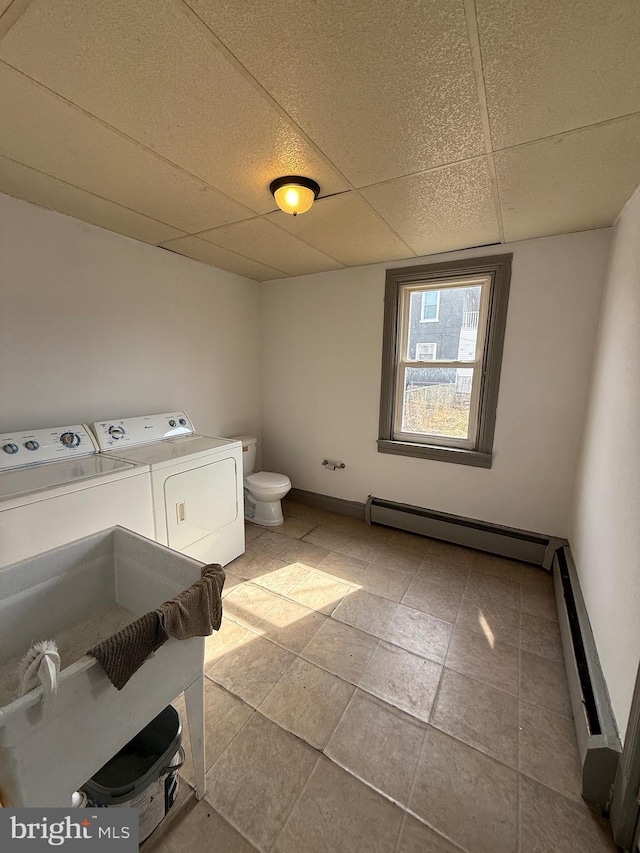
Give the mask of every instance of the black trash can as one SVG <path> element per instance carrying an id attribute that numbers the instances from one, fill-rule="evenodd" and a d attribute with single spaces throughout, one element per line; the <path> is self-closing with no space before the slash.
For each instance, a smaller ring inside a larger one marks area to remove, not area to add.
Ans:
<path id="1" fill-rule="evenodd" d="M 144 841 L 159 825 L 175 801 L 178 789 L 178 772 L 184 763 L 184 751 L 181 746 L 182 728 L 179 714 L 173 706 L 168 706 L 94 775 L 81 789 L 87 794 L 89 807 L 133 807 L 139 809 L 139 842 Z"/>

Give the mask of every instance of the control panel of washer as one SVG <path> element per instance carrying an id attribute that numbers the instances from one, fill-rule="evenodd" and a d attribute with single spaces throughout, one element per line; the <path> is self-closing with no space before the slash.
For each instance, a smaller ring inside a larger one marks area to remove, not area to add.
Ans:
<path id="1" fill-rule="evenodd" d="M 162 414 L 105 421 L 92 424 L 92 428 L 101 451 L 114 450 L 128 448 L 157 441 L 193 434 L 194 430 L 191 422 L 184 412 L 171 412 Z"/>
<path id="2" fill-rule="evenodd" d="M 73 456 L 84 456 L 96 453 L 98 449 L 94 437 L 85 424 L 66 426 L 0 434 L 0 470 L 22 467 L 31 464 L 55 461 L 69 458 Z"/>

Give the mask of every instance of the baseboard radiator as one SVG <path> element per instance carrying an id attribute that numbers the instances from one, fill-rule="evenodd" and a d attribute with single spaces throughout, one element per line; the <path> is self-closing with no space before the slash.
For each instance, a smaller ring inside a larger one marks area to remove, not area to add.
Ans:
<path id="1" fill-rule="evenodd" d="M 369 496 L 365 506 L 365 520 L 369 523 L 381 524 L 509 558 L 542 566 L 550 571 L 555 550 L 564 544 L 565 540 L 437 511 Z"/>
<path id="2" fill-rule="evenodd" d="M 621 747 L 607 689 L 570 549 L 566 544 L 557 550 L 553 559 L 553 570 L 557 608 L 582 771 L 582 794 L 584 798 L 598 805 L 605 811 L 609 810 L 613 785 L 621 753 Z"/>

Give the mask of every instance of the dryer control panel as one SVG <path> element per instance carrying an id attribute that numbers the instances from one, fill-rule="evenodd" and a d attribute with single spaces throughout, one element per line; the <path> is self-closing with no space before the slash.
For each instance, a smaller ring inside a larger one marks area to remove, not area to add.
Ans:
<path id="1" fill-rule="evenodd" d="M 98 449 L 93 435 L 85 424 L 66 426 L 0 434 L 0 470 L 18 468 L 32 464 L 56 461 L 78 456 L 94 455 Z"/>
<path id="2" fill-rule="evenodd" d="M 174 438 L 194 433 L 193 425 L 183 411 L 153 415 L 112 420 L 93 423 L 92 427 L 100 450 L 104 451 L 128 448 L 161 440 Z"/>

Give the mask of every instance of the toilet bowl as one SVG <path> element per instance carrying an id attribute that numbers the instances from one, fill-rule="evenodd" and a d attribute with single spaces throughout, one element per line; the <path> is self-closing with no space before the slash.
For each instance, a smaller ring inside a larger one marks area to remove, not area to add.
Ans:
<path id="1" fill-rule="evenodd" d="M 282 474 L 269 472 L 253 472 L 255 461 L 257 445 L 257 438 L 249 436 L 235 436 L 236 440 L 241 441 L 243 446 L 243 461 L 244 515 L 245 519 L 255 524 L 267 527 L 275 527 L 284 523 L 281 501 L 291 489 L 291 482 L 287 476 Z"/>

